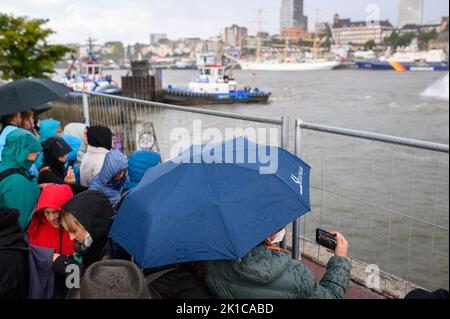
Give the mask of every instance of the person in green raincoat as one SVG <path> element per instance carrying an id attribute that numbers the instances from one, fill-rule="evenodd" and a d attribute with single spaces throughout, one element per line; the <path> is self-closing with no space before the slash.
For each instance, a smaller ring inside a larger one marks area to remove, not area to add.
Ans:
<path id="1" fill-rule="evenodd" d="M 30 223 L 32 214 L 35 208 L 40 195 L 40 189 L 37 183 L 37 180 L 32 178 L 29 174 L 30 169 L 42 149 L 39 143 L 32 134 L 22 129 L 16 129 L 8 135 L 3 152 L 2 161 L 0 165 L 0 208 L 14 208 L 20 211 L 19 222 L 21 227 L 26 230 Z"/>

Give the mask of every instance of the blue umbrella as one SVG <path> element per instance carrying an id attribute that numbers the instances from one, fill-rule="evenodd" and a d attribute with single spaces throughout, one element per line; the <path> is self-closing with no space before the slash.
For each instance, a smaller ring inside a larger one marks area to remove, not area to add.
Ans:
<path id="1" fill-rule="evenodd" d="M 142 268 L 150 268 L 186 262 L 206 260 L 236 260 L 242 258 L 266 238 L 296 219 L 310 211 L 309 186 L 310 167 L 301 159 L 286 151 L 277 147 L 257 145 L 244 138 L 239 138 L 214 145 L 193 146 L 176 158 L 160 166 L 150 169 L 139 184 L 124 200 L 114 221 L 110 234 L 111 238 L 131 254 Z M 266 159 L 258 154 L 274 155 L 271 163 L 278 168 L 273 174 L 261 174 L 261 168 L 268 166 Z M 213 164 L 208 155 L 214 155 L 216 160 Z"/>

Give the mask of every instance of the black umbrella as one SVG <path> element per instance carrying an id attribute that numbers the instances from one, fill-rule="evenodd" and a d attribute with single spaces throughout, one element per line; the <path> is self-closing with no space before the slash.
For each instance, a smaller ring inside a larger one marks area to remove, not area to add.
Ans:
<path id="1" fill-rule="evenodd" d="M 38 106 L 33 108 L 32 110 L 36 116 L 46 112 L 52 109 L 52 106 L 49 104 L 43 104 L 45 105 Z"/>
<path id="2" fill-rule="evenodd" d="M 0 116 L 3 116 L 36 108 L 50 102 L 64 98 L 70 91 L 68 88 L 61 84 L 47 79 L 28 79 L 24 80 L 19 80 L 0 86 Z"/>

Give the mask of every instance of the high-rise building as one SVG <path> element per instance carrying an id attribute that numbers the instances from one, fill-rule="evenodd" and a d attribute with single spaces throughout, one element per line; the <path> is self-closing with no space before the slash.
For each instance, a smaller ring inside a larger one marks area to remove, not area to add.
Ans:
<path id="1" fill-rule="evenodd" d="M 308 27 L 308 18 L 304 14 L 304 0 L 282 0 L 282 5 L 281 10 L 280 21 L 281 33 L 284 29 L 291 28 L 302 28 L 307 31 Z"/>
<path id="2" fill-rule="evenodd" d="M 233 25 L 230 27 L 225 28 L 224 37 L 224 42 L 230 46 L 241 48 L 243 46 L 243 42 L 247 39 L 248 35 L 248 29 L 244 27 L 240 27 L 237 25 Z"/>
<path id="3" fill-rule="evenodd" d="M 150 34 L 150 44 L 152 45 L 156 45 L 161 40 L 166 40 L 167 38 L 167 34 L 161 33 L 153 33 L 155 34 Z"/>
<path id="4" fill-rule="evenodd" d="M 419 25 L 422 24 L 423 14 L 423 0 L 398 0 L 398 16 L 397 27 L 401 28 L 409 24 Z"/>

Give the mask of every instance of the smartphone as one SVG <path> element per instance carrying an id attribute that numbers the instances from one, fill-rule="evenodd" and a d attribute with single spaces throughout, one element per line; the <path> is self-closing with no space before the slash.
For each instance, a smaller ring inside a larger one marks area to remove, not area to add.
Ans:
<path id="1" fill-rule="evenodd" d="M 337 241 L 336 236 L 332 234 L 321 229 L 317 229 L 316 232 L 316 242 L 320 245 L 334 251 L 335 250 L 337 245 Z"/>
<path id="2" fill-rule="evenodd" d="M 73 160 L 69 160 L 68 165 L 68 167 L 73 167 L 75 163 L 75 161 Z"/>

